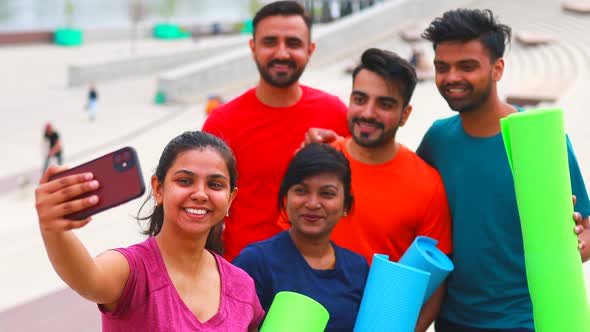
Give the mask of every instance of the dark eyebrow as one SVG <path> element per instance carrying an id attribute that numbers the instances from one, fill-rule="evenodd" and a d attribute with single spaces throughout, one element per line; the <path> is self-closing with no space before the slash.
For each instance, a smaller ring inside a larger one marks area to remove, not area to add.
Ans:
<path id="1" fill-rule="evenodd" d="M 190 176 L 194 176 L 195 174 L 195 173 L 188 170 L 182 169 L 180 170 L 179 170 L 174 173 L 175 175 L 178 174 L 185 174 Z"/>
<path id="2" fill-rule="evenodd" d="M 287 42 L 296 42 L 303 43 L 303 40 L 298 37 L 288 37 L 286 38 Z"/>
<path id="3" fill-rule="evenodd" d="M 379 99 L 377 100 L 382 101 L 390 102 L 394 104 L 398 104 L 399 102 L 396 98 L 384 96 L 381 96 L 377 98 Z"/>
<path id="4" fill-rule="evenodd" d="M 274 41 L 278 39 L 278 37 L 274 36 L 263 36 L 261 39 L 266 42 L 267 41 Z"/>
<path id="5" fill-rule="evenodd" d="M 221 179 L 225 180 L 228 178 L 224 175 L 219 173 L 214 173 L 216 174 L 212 174 L 206 177 L 209 179 Z"/>
<path id="6" fill-rule="evenodd" d="M 377 99 L 380 101 L 384 101 L 391 102 L 397 104 L 400 102 L 396 99 L 392 97 L 386 96 L 379 96 Z M 351 94 L 367 98 L 368 96 L 368 94 L 358 90 L 353 90 Z"/>
<path id="7" fill-rule="evenodd" d="M 361 91 L 357 90 L 353 90 L 351 93 L 351 95 L 357 95 L 363 97 L 367 97 L 369 96 L 365 93 Z"/>
<path id="8" fill-rule="evenodd" d="M 465 60 L 461 60 L 457 61 L 457 64 L 461 65 L 468 64 L 478 64 L 479 62 L 478 60 L 474 59 L 463 59 Z M 436 64 L 443 65 L 449 65 L 448 63 L 440 60 L 436 60 L 435 58 L 434 62 L 435 66 Z"/>
<path id="9" fill-rule="evenodd" d="M 479 61 L 474 59 L 465 59 L 467 60 L 462 60 L 457 63 L 461 65 L 466 65 L 479 64 Z"/>

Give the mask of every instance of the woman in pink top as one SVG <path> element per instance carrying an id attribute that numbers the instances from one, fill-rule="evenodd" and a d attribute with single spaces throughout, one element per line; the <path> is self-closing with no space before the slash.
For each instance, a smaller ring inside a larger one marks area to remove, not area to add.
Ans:
<path id="1" fill-rule="evenodd" d="M 64 216 L 96 204 L 98 197 L 77 198 L 82 194 L 95 189 L 101 184 L 92 179 L 92 174 L 79 174 L 48 182 L 51 176 L 64 170 L 64 167 L 50 167 L 44 175 L 36 192 L 36 205 L 42 235 L 48 255 L 56 272 L 70 287 L 85 298 L 98 304 L 102 315 L 103 331 L 256 331 L 264 315 L 256 294 L 253 281 L 246 273 L 230 264 L 221 257 L 221 222 L 237 193 L 235 159 L 231 150 L 219 139 L 212 135 L 198 131 L 184 133 L 171 141 L 164 150 L 151 183 L 155 207 L 149 218 L 148 240 L 130 247 L 109 250 L 94 258 L 88 252 L 71 230 L 86 225 L 92 218 L 74 222 Z"/>

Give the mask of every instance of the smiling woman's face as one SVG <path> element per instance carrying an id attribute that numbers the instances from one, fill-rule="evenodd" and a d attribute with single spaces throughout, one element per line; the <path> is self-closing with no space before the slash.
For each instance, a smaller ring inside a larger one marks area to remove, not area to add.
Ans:
<path id="1" fill-rule="evenodd" d="M 286 211 L 292 226 L 292 231 L 296 232 L 308 238 L 318 238 L 329 237 L 332 230 L 343 215 L 344 211 L 344 189 L 341 181 L 336 174 L 330 173 L 322 173 L 307 177 L 301 183 L 291 186 L 288 191 L 286 197 Z"/>
<path id="2" fill-rule="evenodd" d="M 155 197 L 159 204 L 163 204 L 164 210 L 164 223 L 163 228 L 172 227 L 187 233 L 206 233 L 214 226 L 221 221 L 227 212 L 237 190 L 230 188 L 230 176 L 224 159 L 218 152 L 210 148 L 188 150 L 179 154 L 167 173 L 163 184 L 159 183 L 155 177 L 152 180 Z"/>

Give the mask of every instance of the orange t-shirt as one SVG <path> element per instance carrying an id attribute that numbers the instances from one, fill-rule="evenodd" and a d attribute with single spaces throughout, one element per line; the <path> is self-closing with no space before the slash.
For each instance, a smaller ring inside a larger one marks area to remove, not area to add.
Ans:
<path id="1" fill-rule="evenodd" d="M 341 219 L 332 232 L 331 239 L 337 244 L 363 255 L 370 264 L 374 253 L 389 255 L 391 261 L 398 261 L 417 236 L 427 236 L 439 241 L 437 247 L 447 255 L 452 252 L 451 221 L 445 190 L 439 173 L 406 147 L 402 145 L 395 158 L 383 164 L 373 165 L 365 164 L 352 159 L 346 148 L 346 141 L 351 138 L 343 138 L 331 144 L 343 152 L 349 161 L 352 173 L 352 191 L 355 200 L 354 205 L 348 216 Z M 284 219 L 278 222 L 284 228 L 290 227 Z"/>

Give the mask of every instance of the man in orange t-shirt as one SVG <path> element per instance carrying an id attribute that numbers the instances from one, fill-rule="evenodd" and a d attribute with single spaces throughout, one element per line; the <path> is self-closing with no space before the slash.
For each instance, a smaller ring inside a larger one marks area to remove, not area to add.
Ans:
<path id="1" fill-rule="evenodd" d="M 363 53 L 360 65 L 353 71 L 353 84 L 347 116 L 347 123 L 352 136 L 345 138 L 339 137 L 332 131 L 314 128 L 307 133 L 306 141 L 325 142 L 332 140 L 332 144 L 343 152 L 349 161 L 352 173 L 352 190 L 355 200 L 354 205 L 347 217 L 341 219 L 332 232 L 332 239 L 336 244 L 364 255 L 370 263 L 374 253 L 387 254 L 392 261 L 398 261 L 417 236 L 427 236 L 439 241 L 438 248 L 447 254 L 451 254 L 451 219 L 443 183 L 439 173 L 406 147 L 395 141 L 396 130 L 405 124 L 413 108 L 409 103 L 417 80 L 414 68 L 405 60 L 394 53 L 377 49 L 369 49 Z M 445 290 L 444 283 L 424 305 L 416 327 L 416 331 L 425 331 L 437 316 Z"/>
<path id="2" fill-rule="evenodd" d="M 353 137 L 339 139 L 331 144 L 344 153 L 350 163 L 352 175 L 352 188 L 355 200 L 353 208 L 347 217 L 341 219 L 333 231 L 331 239 L 337 244 L 361 254 L 370 262 L 374 253 L 387 254 L 392 261 L 398 261 L 418 235 L 428 236 L 439 241 L 438 248 L 447 254 L 451 253 L 451 223 L 447 200 L 442 180 L 438 172 L 405 146 L 399 143 L 397 153 L 393 158 L 382 163 L 375 164 L 355 158 L 354 152 L 357 147 Z"/>

